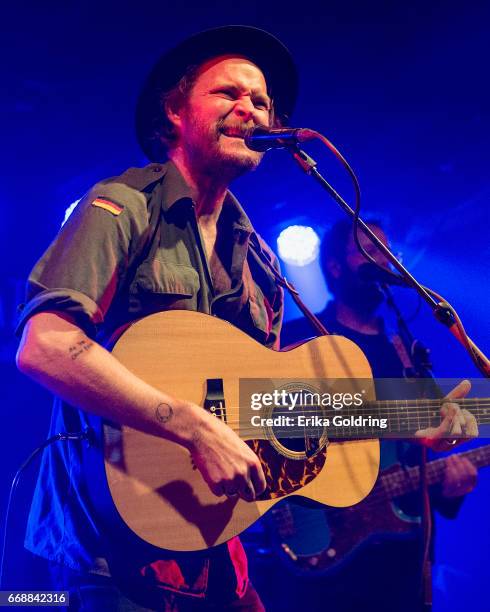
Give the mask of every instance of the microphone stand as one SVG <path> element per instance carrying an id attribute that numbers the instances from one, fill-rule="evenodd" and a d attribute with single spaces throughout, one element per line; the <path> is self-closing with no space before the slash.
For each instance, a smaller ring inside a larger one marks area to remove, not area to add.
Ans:
<path id="1" fill-rule="evenodd" d="M 426 288 L 421 285 L 407 269 L 403 266 L 389 249 L 376 235 L 361 218 L 357 216 L 357 223 L 365 235 L 379 250 L 400 274 L 406 283 L 414 288 L 417 292 L 431 308 L 436 319 L 447 327 L 468 352 L 473 361 L 484 377 L 490 378 L 490 361 L 465 333 L 460 321 L 447 302 L 438 296 L 436 301 Z M 432 594 L 431 565 L 429 551 L 432 524 L 426 467 L 427 459 L 427 452 L 424 446 L 422 450 L 421 473 L 421 485 L 423 496 L 423 521 L 424 549 L 422 582 L 423 608 L 425 612 L 429 612 L 432 608 Z M 315 161 L 296 145 L 286 147 L 302 170 L 317 181 L 352 219 L 356 219 L 356 213 L 320 173 L 317 169 Z M 334 154 L 346 163 L 330 142 L 318 133 L 318 136 Z M 409 332 L 404 320 L 402 326 L 403 333 Z"/>
<path id="2" fill-rule="evenodd" d="M 414 376 L 418 378 L 434 380 L 434 375 L 432 371 L 432 364 L 430 358 L 430 350 L 419 341 L 415 339 L 401 313 L 400 309 L 395 301 L 391 290 L 387 283 L 382 282 L 380 285 L 385 297 L 387 306 L 394 312 L 396 319 L 399 335 L 408 351 L 411 358 L 414 371 Z M 436 391 L 441 396 L 439 388 L 435 385 L 430 391 Z"/>
<path id="3" fill-rule="evenodd" d="M 394 298 L 391 290 L 386 283 L 379 283 L 386 298 L 387 305 L 394 313 L 396 317 L 399 336 L 409 352 L 413 367 L 413 376 L 423 379 L 426 383 L 424 394 L 435 394 L 439 399 L 443 395 L 435 380 L 429 355 L 430 351 L 420 341 L 415 339 L 408 326 Z M 422 503 L 422 517 L 423 551 L 421 585 L 424 612 L 430 612 L 432 608 L 432 564 L 430 556 L 430 549 L 433 526 L 433 518 L 431 508 L 431 503 L 427 473 L 427 450 L 423 445 L 421 449 L 420 470 L 420 484 Z"/>
<path id="4" fill-rule="evenodd" d="M 436 319 L 447 327 L 468 352 L 473 361 L 484 377 L 490 378 L 490 361 L 468 336 L 463 334 L 449 305 L 442 298 L 438 301 L 434 299 L 427 289 L 418 282 L 415 278 L 401 263 L 389 249 L 376 235 L 362 219 L 358 217 L 358 225 L 363 232 L 400 274 L 408 285 L 412 286 L 430 307 Z M 308 175 L 313 177 L 329 194 L 340 206 L 347 215 L 354 219 L 356 215 L 354 211 L 318 171 L 316 162 L 296 145 L 287 148 L 302 170 Z"/>

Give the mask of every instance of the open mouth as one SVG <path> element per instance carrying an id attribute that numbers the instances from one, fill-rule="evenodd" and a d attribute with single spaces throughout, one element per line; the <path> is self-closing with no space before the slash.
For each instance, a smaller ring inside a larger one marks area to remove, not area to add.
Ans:
<path id="1" fill-rule="evenodd" d="M 235 138 L 244 139 L 247 132 L 247 130 L 240 126 L 223 126 L 220 130 L 221 133 L 229 138 Z"/>
<path id="2" fill-rule="evenodd" d="M 223 131 L 222 133 L 226 136 L 230 138 L 238 138 L 243 139 L 245 135 L 243 132 L 239 132 Z"/>

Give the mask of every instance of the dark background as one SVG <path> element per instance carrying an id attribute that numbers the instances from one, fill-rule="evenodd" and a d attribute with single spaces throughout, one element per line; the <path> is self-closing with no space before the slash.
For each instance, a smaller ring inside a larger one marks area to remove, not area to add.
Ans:
<path id="1" fill-rule="evenodd" d="M 21 298 L 23 279 L 57 231 L 66 207 L 101 178 L 121 173 L 126 167 L 146 163 L 133 134 L 133 108 L 142 80 L 160 53 L 191 33 L 221 24 L 240 23 L 262 27 L 279 36 L 295 56 L 301 76 L 301 93 L 293 124 L 320 130 L 338 146 L 360 176 L 364 213 L 384 220 L 395 249 L 403 251 L 405 264 L 420 280 L 446 296 L 458 310 L 470 335 L 488 353 L 488 285 L 490 184 L 488 174 L 490 127 L 488 72 L 490 43 L 488 3 L 439 1 L 385 2 L 340 1 L 299 3 L 221 1 L 211 3 L 115 2 L 25 2 L 17 8 L 2 9 L 1 65 L 2 180 L 0 186 L 1 223 L 0 360 L 3 388 L 2 466 L 0 470 L 3 513 L 8 482 L 19 463 L 46 435 L 49 410 L 49 396 L 14 371 L 15 342 L 12 332 L 15 305 Z M 435 610 L 487 610 L 485 587 L 489 558 L 485 511 L 490 497 L 490 475 L 483 470 L 477 490 L 467 499 L 458 520 L 438 524 Z M 316 227 L 320 234 L 341 214 L 335 205 L 293 165 L 285 153 L 269 153 L 257 173 L 237 182 L 235 190 L 258 229 L 273 246 L 280 227 L 302 220 Z M 424 304 L 412 323 L 413 331 L 432 348 L 436 375 L 457 377 L 478 375 L 462 348 L 443 328 L 438 327 Z M 24 573 L 25 558 L 18 551 L 33 476 L 26 478 L 13 507 L 14 521 L 10 533 L 9 575 Z M 326 151 L 316 144 L 308 148 L 332 183 L 350 200 L 352 192 L 348 180 Z M 417 309 L 417 300 L 408 292 L 398 292 L 399 300 L 409 318 Z M 288 303 L 287 318 L 300 316 Z"/>

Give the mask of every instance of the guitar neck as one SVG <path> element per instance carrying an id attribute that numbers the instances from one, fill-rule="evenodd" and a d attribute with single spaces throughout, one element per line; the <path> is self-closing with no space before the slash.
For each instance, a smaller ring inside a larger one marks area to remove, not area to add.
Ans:
<path id="1" fill-rule="evenodd" d="M 405 434 L 412 434 L 416 431 L 430 427 L 435 427 L 439 425 L 441 420 L 440 411 L 442 399 L 413 399 L 409 400 L 390 400 L 369 402 L 357 408 L 349 407 L 349 414 L 353 417 L 347 431 L 344 427 L 343 432 L 348 431 L 349 436 L 361 438 L 370 437 L 382 437 L 386 434 L 394 434 L 389 437 L 394 437 L 399 433 L 401 438 Z M 465 398 L 456 400 L 460 407 L 470 411 L 480 425 L 490 423 L 490 398 Z M 329 435 L 333 438 L 340 435 L 333 426 L 329 431 Z M 381 419 L 387 420 L 385 429 L 380 429 L 379 423 Z"/>
<path id="2" fill-rule="evenodd" d="M 385 474 L 380 477 L 381 484 L 387 495 L 390 498 L 398 497 L 414 491 L 418 489 L 420 485 L 420 466 L 415 466 L 406 469 L 401 468 L 395 472 Z M 462 453 L 458 453 L 460 457 L 465 457 L 471 461 L 477 468 L 485 467 L 490 465 L 490 445 L 485 445 Z M 442 481 L 443 479 L 446 467 L 446 457 L 429 462 L 427 465 L 427 480 L 429 485 L 433 485 Z"/>

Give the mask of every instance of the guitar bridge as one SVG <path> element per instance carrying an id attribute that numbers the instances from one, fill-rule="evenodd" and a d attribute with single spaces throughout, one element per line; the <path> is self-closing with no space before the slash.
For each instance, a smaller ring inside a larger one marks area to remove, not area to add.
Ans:
<path id="1" fill-rule="evenodd" d="M 223 383 L 223 379 L 206 379 L 206 395 L 204 401 L 204 408 L 212 414 L 226 423 L 227 422 L 226 413 L 226 408 L 224 394 Z"/>

